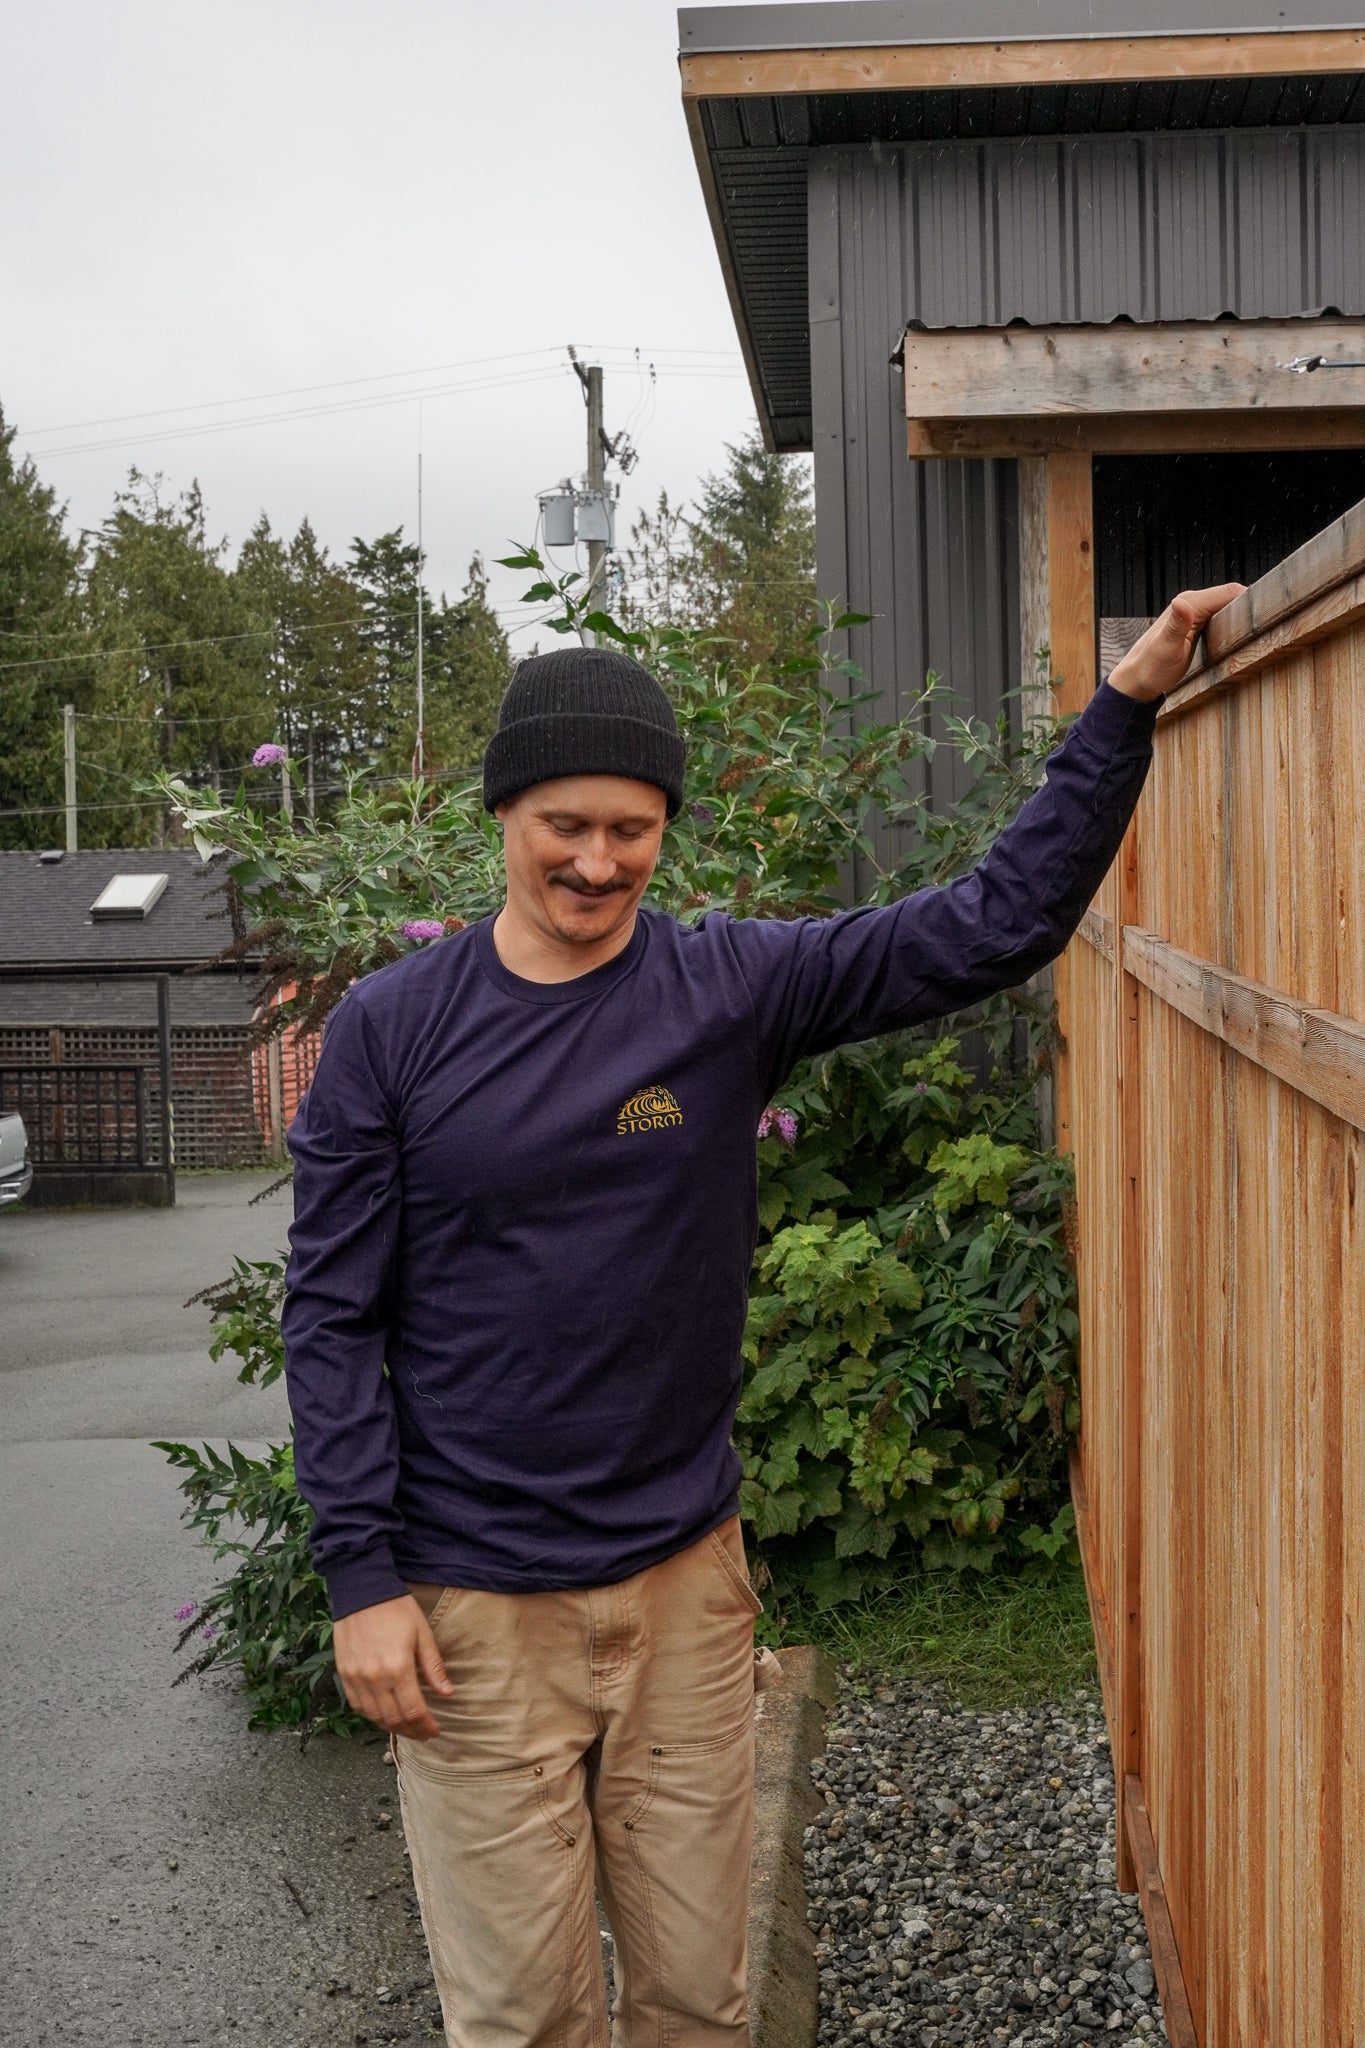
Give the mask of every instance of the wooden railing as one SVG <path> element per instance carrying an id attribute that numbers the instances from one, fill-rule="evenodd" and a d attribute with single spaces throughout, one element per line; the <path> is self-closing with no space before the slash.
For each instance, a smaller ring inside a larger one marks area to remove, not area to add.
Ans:
<path id="1" fill-rule="evenodd" d="M 1072 1479 L 1121 1798 L 1120 1880 L 1143 1894 L 1172 2048 L 1337 2048 L 1365 2041 L 1365 1081 L 1365 504 L 1308 544 L 1211 623 L 1198 667 L 1161 710 L 1153 774 L 1123 852 L 1058 972 L 1063 1033 L 1058 1116 L 1077 1171 L 1083 1429 Z"/>

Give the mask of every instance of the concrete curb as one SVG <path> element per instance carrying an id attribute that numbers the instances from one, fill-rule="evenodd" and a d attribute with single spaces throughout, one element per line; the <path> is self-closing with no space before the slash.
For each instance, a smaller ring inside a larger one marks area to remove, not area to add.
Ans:
<path id="1" fill-rule="evenodd" d="M 761 1693 L 757 1702 L 755 1835 L 749 1918 L 749 1998 L 751 2031 L 755 2048 L 814 2048 L 817 2033 L 818 1979 L 804 1883 L 804 1832 L 821 1803 L 808 1774 L 812 1759 L 823 1752 L 826 1712 L 837 1696 L 837 1678 L 831 1662 L 819 1649 L 800 1647 L 781 1651 L 782 1682 Z"/>

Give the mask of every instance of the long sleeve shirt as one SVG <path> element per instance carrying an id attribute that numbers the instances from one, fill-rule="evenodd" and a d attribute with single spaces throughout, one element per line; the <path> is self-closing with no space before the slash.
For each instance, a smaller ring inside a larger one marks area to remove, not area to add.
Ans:
<path id="1" fill-rule="evenodd" d="M 337 1616 L 398 1595 L 414 1580 L 514 1592 L 615 1583 L 683 1549 L 735 1512 L 740 1466 L 730 1438 L 741 1382 L 741 1342 L 757 1228 L 755 1127 L 763 1108 L 801 1058 L 954 1011 L 1024 979 L 1060 953 L 1114 857 L 1148 771 L 1155 711 L 1103 685 L 1049 762 L 1044 782 L 972 873 L 885 906 L 789 922 L 709 914 L 693 924 L 641 909 L 628 945 L 610 962 L 567 982 L 528 982 L 501 964 L 489 918 L 357 982 L 330 1016 L 316 1073 L 289 1136 L 297 1173 L 284 1325 L 298 1485 L 315 1511 L 314 1550 Z"/>

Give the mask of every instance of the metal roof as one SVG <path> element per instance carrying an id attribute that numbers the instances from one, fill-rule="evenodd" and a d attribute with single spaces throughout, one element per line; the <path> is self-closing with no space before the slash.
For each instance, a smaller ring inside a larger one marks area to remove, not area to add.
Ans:
<path id="1" fill-rule="evenodd" d="M 875 160 L 911 145 L 942 144 L 942 177 L 961 182 L 951 145 L 999 139 L 1221 135 L 1244 130 L 1309 131 L 1365 123 L 1365 71 L 1338 74 L 1196 78 L 891 90 L 755 92 L 706 95 L 691 103 L 694 143 L 759 415 L 771 446 L 798 450 L 811 447 L 808 221 L 810 165 L 820 151 L 852 150 Z M 1057 38 L 1335 29 L 1365 27 L 1365 0 L 1339 10 L 1315 0 L 1287 0 L 1283 8 L 1253 0 L 1012 0 L 819 0 L 819 4 L 689 8 L 678 15 L 682 57 L 729 52 L 852 48 L 920 42 Z M 1336 303 L 1331 290 L 1304 297 L 1299 307 L 1261 306 L 1252 263 L 1248 289 L 1210 309 L 1254 317 Z M 974 244 L 994 219 L 988 192 L 980 222 L 966 224 Z M 940 175 L 926 152 L 918 173 L 931 190 Z M 1119 304 L 1128 317 L 1183 317 L 1173 305 L 1153 315 Z M 927 316 L 907 302 L 904 320 Z M 1266 175 L 1276 177 L 1271 151 L 1265 157 Z"/>
<path id="2" fill-rule="evenodd" d="M 1334 6 L 1317 0 L 1217 0 L 816 0 L 816 4 L 684 8 L 679 11 L 680 50 L 684 53 L 856 48 L 1170 35 L 1223 34 L 1350 29 L 1363 26 L 1361 3 Z"/>
<path id="3" fill-rule="evenodd" d="M 45 863 L 32 851 L 0 850 L 0 970 L 17 967 L 94 966 L 152 968 L 184 965 L 213 959 L 230 941 L 221 864 L 206 868 L 193 849 L 173 847 L 164 849 L 94 850 L 65 853 L 60 861 Z M 168 884 L 146 919 L 99 921 L 90 918 L 90 905 L 116 874 L 167 874 Z"/>

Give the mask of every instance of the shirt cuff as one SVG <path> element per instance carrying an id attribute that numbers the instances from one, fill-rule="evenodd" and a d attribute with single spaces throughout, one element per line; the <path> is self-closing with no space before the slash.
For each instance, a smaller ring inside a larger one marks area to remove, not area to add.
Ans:
<path id="1" fill-rule="evenodd" d="M 1113 688 L 1106 674 L 1081 716 L 1088 736 L 1093 734 L 1102 744 L 1118 744 L 1131 736 L 1150 741 L 1164 696 L 1148 701 L 1139 700 Z"/>
<path id="2" fill-rule="evenodd" d="M 407 1595 L 410 1588 L 397 1571 L 388 1545 L 384 1544 L 366 1552 L 331 1561 L 323 1570 L 334 1622 L 360 1609 Z"/>

